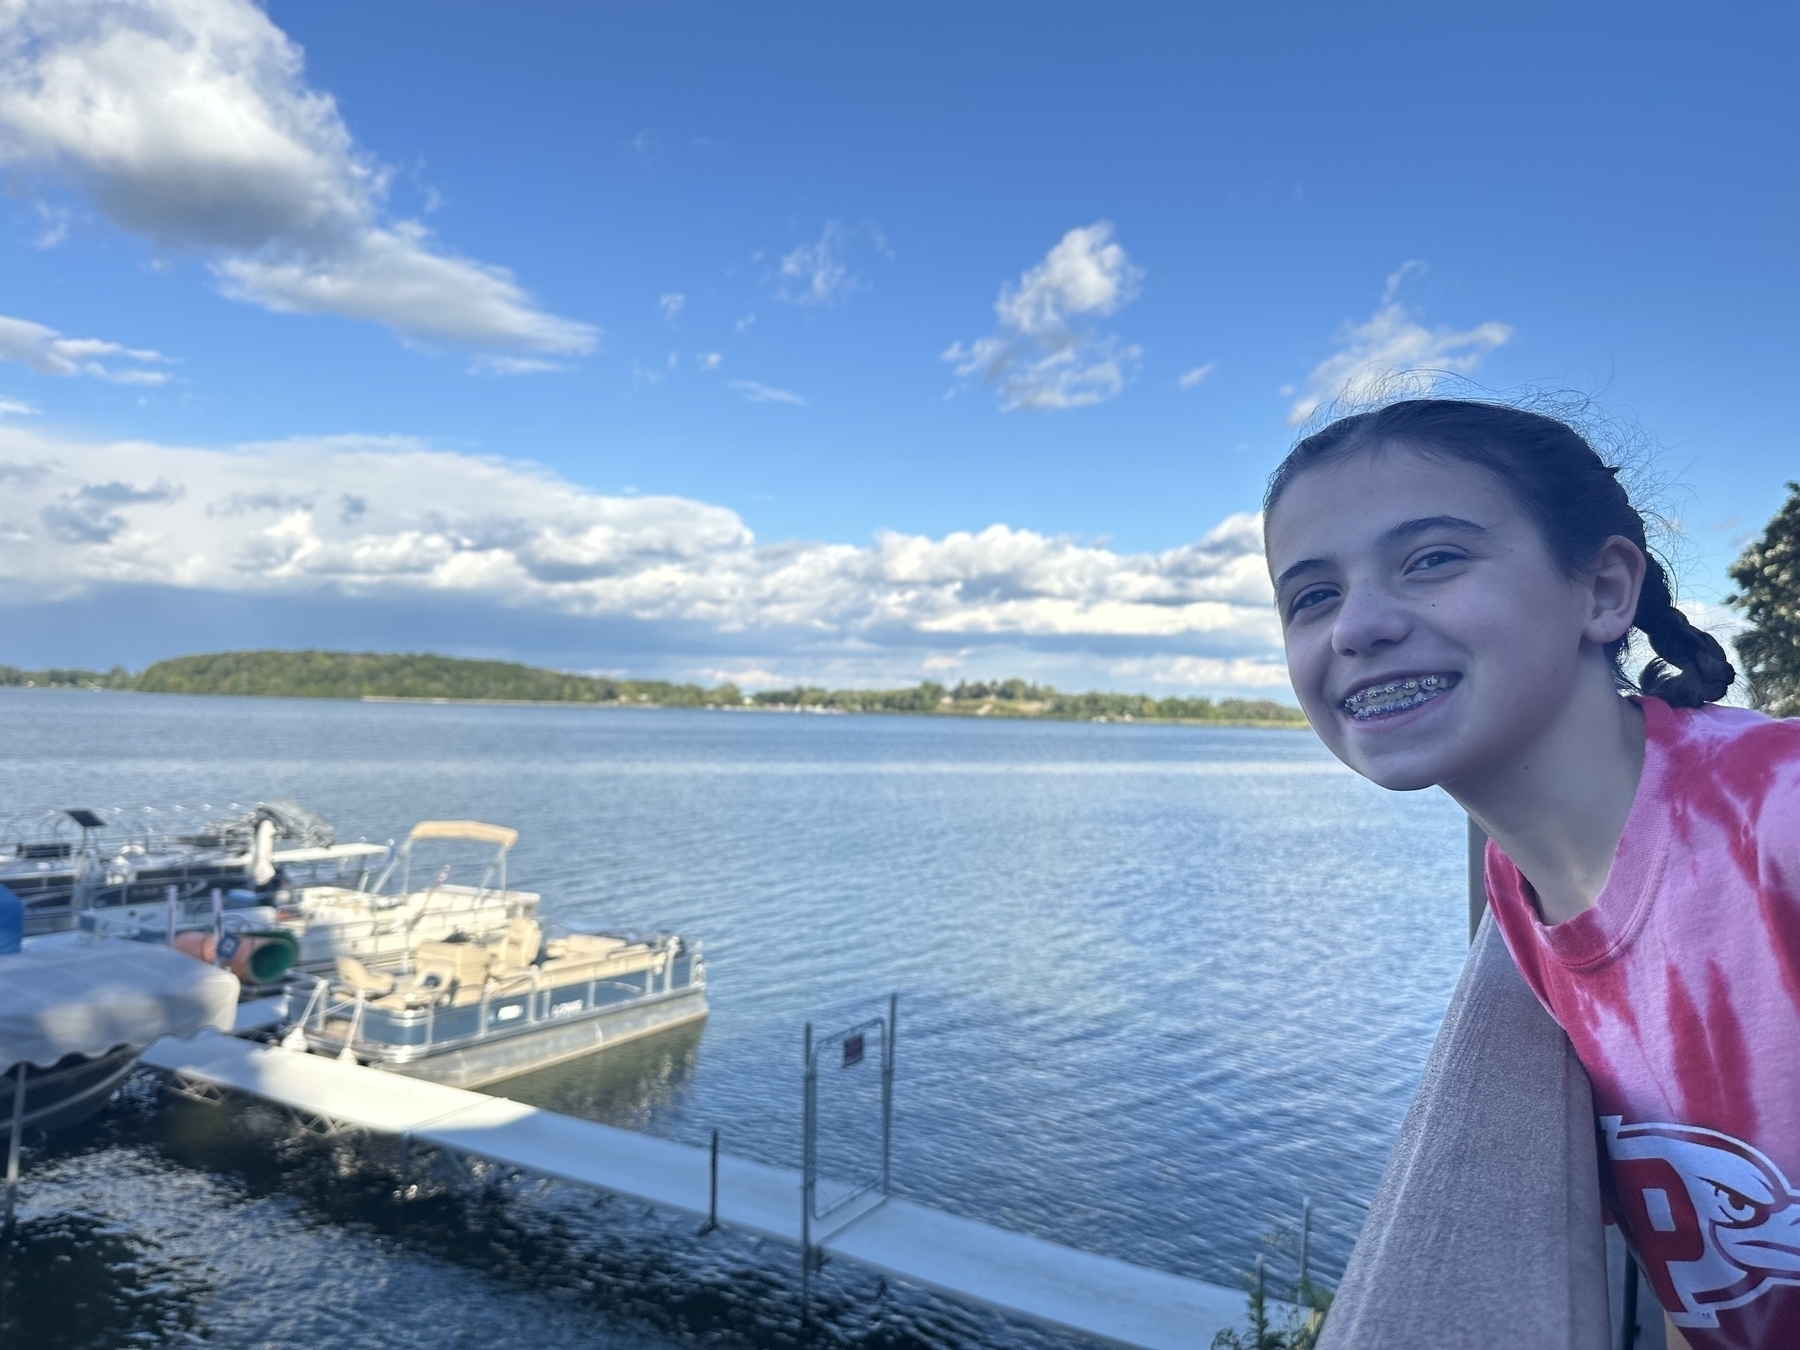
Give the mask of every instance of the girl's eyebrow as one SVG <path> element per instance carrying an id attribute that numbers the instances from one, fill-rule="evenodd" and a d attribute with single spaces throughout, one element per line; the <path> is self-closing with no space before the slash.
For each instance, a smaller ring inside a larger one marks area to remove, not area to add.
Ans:
<path id="1" fill-rule="evenodd" d="M 1489 532 L 1485 527 L 1465 519 L 1446 515 L 1439 515 L 1414 519 L 1402 522 L 1384 532 L 1383 539 L 1388 542 L 1400 542 L 1418 535 L 1443 530 L 1481 534 Z"/>
<path id="2" fill-rule="evenodd" d="M 1326 559 L 1305 559 L 1284 570 L 1276 580 L 1274 589 L 1278 592 L 1294 579 L 1308 572 L 1325 569 L 1330 565 Z"/>

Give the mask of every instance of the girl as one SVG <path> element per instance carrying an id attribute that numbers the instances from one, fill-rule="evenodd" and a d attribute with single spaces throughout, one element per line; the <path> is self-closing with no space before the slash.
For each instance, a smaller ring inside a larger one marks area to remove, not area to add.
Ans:
<path id="1" fill-rule="evenodd" d="M 1684 618 L 1614 470 L 1569 425 L 1537 413 L 1471 401 L 1419 398 L 1343 419 L 1299 443 L 1272 477 L 1264 503 L 1266 548 L 1294 689 L 1315 730 L 1344 764 L 1391 790 L 1443 787 L 1489 835 L 1487 882 L 1492 914 L 1524 978 L 1567 1033 L 1592 1081 L 1610 1183 L 1609 1204 L 1671 1320 L 1698 1350 L 1800 1346 L 1800 723 L 1714 706 L 1735 678 L 1721 645 Z M 1657 654 L 1633 685 L 1622 669 L 1628 633 L 1635 626 Z"/>

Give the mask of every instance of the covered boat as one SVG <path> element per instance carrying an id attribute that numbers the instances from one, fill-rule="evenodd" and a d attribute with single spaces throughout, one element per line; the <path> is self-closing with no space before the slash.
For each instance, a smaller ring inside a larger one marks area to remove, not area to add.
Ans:
<path id="1" fill-rule="evenodd" d="M 228 971 L 212 967 L 170 948 L 70 933 L 32 939 L 6 953 L 0 941 L 0 1130 L 55 1129 L 75 1122 L 102 1106 L 148 1044 L 164 1036 L 189 1037 L 205 1027 L 231 1029 L 238 999 L 238 980 Z M 18 899 L 0 889 L 0 910 Z"/>
<path id="2" fill-rule="evenodd" d="M 419 944 L 409 968 L 399 972 L 372 970 L 353 958 L 340 958 L 334 979 L 316 979 L 307 991 L 297 981 L 289 996 L 299 1015 L 283 1043 L 458 1087 L 480 1086 L 707 1016 L 702 955 L 678 936 L 569 933 L 546 936 L 533 919 L 511 919 L 503 935 L 488 941 L 433 941 Z"/>

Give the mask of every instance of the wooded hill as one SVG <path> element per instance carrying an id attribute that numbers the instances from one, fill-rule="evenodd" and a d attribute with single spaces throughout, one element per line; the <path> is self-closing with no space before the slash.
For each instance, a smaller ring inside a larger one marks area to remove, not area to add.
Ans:
<path id="1" fill-rule="evenodd" d="M 181 657 L 155 663 L 135 675 L 118 666 L 107 672 L 61 669 L 30 671 L 0 665 L 0 686 L 119 689 L 150 693 L 214 694 L 345 699 L 372 698 L 439 699 L 678 707 L 720 707 L 1050 718 L 1062 720 L 1150 720 L 1267 725 L 1305 725 L 1299 710 L 1268 700 L 1153 699 L 1143 695 L 1103 693 L 1070 694 L 1018 680 L 945 686 L 932 682 L 895 690 L 798 688 L 766 691 L 747 697 L 734 685 L 705 686 L 571 674 L 506 662 L 459 659 L 428 654 L 339 653 L 307 650 L 233 652 Z"/>

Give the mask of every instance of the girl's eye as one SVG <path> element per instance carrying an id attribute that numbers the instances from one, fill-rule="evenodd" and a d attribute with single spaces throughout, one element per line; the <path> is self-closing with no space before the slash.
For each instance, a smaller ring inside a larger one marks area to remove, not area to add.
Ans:
<path id="1" fill-rule="evenodd" d="M 1299 613 L 1302 609 L 1326 602 L 1335 596 L 1335 589 L 1328 587 L 1316 587 L 1302 592 L 1295 598 L 1290 607 L 1290 616 Z"/>
<path id="2" fill-rule="evenodd" d="M 1457 551 L 1449 549 L 1435 549 L 1427 552 L 1414 559 L 1406 569 L 1409 573 L 1432 569 L 1453 562 L 1462 561 L 1464 555 Z"/>

